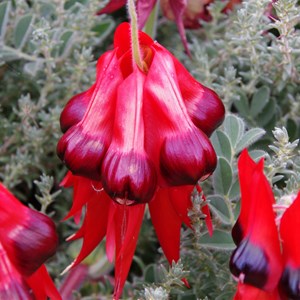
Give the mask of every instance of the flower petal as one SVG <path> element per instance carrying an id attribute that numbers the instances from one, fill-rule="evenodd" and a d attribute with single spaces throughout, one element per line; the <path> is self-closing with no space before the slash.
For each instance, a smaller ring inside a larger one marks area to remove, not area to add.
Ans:
<path id="1" fill-rule="evenodd" d="M 158 0 L 140 0 L 138 1 L 137 2 L 138 23 L 138 26 L 140 30 L 142 30 L 146 23 L 157 1 Z"/>
<path id="2" fill-rule="evenodd" d="M 144 215 L 145 205 L 142 204 L 130 207 L 122 205 L 114 204 L 115 211 L 115 220 L 116 238 L 116 251 L 115 274 L 115 280 L 114 299 L 118 300 L 121 295 L 130 267 L 136 246 L 137 242 L 138 236 Z"/>
<path id="3" fill-rule="evenodd" d="M 244 174 L 242 180 L 247 178 L 251 187 L 249 208 L 246 227 L 242 229 L 244 233 L 244 239 L 238 245 L 237 249 L 234 251 L 230 261 L 230 267 L 231 271 L 235 276 L 240 278 L 241 282 L 250 284 L 268 291 L 274 290 L 278 283 L 282 269 L 282 261 L 277 229 L 275 222 L 275 216 L 273 209 L 274 197 L 270 186 L 263 172 L 263 161 L 262 160 L 256 166 L 253 174 Z"/>
<path id="4" fill-rule="evenodd" d="M 62 298 L 56 288 L 50 276 L 47 271 L 46 267 L 43 264 L 38 270 L 29 277 L 26 280 L 28 284 L 31 288 L 35 296 L 35 299 L 41 300 L 45 300 L 49 298 L 48 297 L 52 300 L 61 300 Z"/>
<path id="5" fill-rule="evenodd" d="M 112 127 L 113 127 L 116 93 L 117 87 L 122 81 L 123 76 L 119 68 L 118 62 L 115 51 L 105 53 L 100 59 L 102 68 L 97 68 L 98 73 L 94 93 L 82 120 L 67 131 L 60 140 L 57 146 L 57 150 L 58 156 L 62 159 L 73 174 L 87 177 L 96 180 L 100 179 L 100 169 L 103 157 L 111 140 Z"/>
<path id="6" fill-rule="evenodd" d="M 74 267 L 78 264 L 91 253 L 102 240 L 106 234 L 108 218 L 108 213 L 110 206 L 111 200 L 107 194 L 103 191 L 99 193 L 99 195 L 95 193 L 93 197 L 88 201 L 86 208 L 86 213 L 84 221 L 84 225 L 83 242 L 80 253 L 72 264 L 72 267 Z"/>
<path id="7" fill-rule="evenodd" d="M 125 5 L 127 1 L 125 0 L 110 0 L 106 5 L 106 6 L 96 13 L 99 15 L 104 14 L 109 14 L 119 9 Z"/>
<path id="8" fill-rule="evenodd" d="M 299 235 L 297 231 L 300 227 L 300 191 L 296 198 L 290 206 L 284 213 L 281 219 L 280 226 L 280 235 L 282 242 L 283 254 L 284 266 L 284 270 L 280 282 L 280 289 L 285 295 L 291 299 L 300 299 L 300 258 L 299 239 Z"/>
<path id="9" fill-rule="evenodd" d="M 0 299 L 26 300 L 33 300 L 32 296 L 29 292 L 29 288 L 19 272 L 18 272 L 10 261 L 1 243 L 0 244 Z"/>
<path id="10" fill-rule="evenodd" d="M 238 286 L 237 291 L 235 295 L 233 300 L 284 300 L 282 299 L 281 299 L 277 289 L 271 292 L 266 292 L 250 285 L 239 283 Z"/>
<path id="11" fill-rule="evenodd" d="M 51 256 L 55 253 L 58 243 L 58 239 L 53 221 L 48 217 L 36 211 L 30 209 L 21 204 L 1 183 L 0 185 L 0 241 L 14 267 L 23 275 L 28 276 L 34 272 Z"/>
<path id="12" fill-rule="evenodd" d="M 61 114 L 60 119 L 60 124 L 62 132 L 64 133 L 71 127 L 75 125 L 81 121 L 86 111 L 93 93 L 95 85 L 94 84 L 91 88 L 86 91 L 76 95 L 71 98 L 66 105 Z"/>
<path id="13" fill-rule="evenodd" d="M 199 82 L 195 80 L 181 63 L 173 56 L 173 60 L 175 68 L 180 91 L 183 99 L 187 108 L 187 111 L 194 124 L 200 129 L 209 137 L 215 129 L 220 126 L 224 119 L 225 113 L 225 108 L 222 102 L 216 93 L 212 90 L 206 87 Z"/>
<path id="14" fill-rule="evenodd" d="M 167 51 L 161 51 L 160 48 L 155 46 L 155 55 L 148 73 L 147 79 L 145 85 L 145 94 L 144 117 L 146 128 L 146 150 L 150 157 L 153 157 L 156 164 L 160 166 L 160 170 L 168 184 L 173 186 L 182 185 L 196 184 L 199 179 L 205 178 L 211 174 L 215 168 L 216 164 L 216 154 L 207 136 L 200 130 L 196 128 L 189 117 L 179 89 L 172 57 Z M 156 124 L 155 131 L 152 123 Z"/>
<path id="15" fill-rule="evenodd" d="M 115 123 L 113 132 L 114 134 L 112 142 L 104 158 L 101 171 L 103 187 L 112 198 L 118 198 L 135 201 L 139 203 L 150 201 L 153 196 L 156 189 L 156 173 L 154 165 L 147 155 L 144 148 L 144 122 L 142 113 L 143 107 L 143 87 L 145 79 L 145 75 L 137 69 L 130 76 L 125 79 L 119 87 L 118 92 Z"/>
<path id="16" fill-rule="evenodd" d="M 148 203 L 152 222 L 154 227 L 160 244 L 170 264 L 174 261 L 177 262 L 179 258 L 180 254 L 180 238 L 181 220 L 173 207 L 172 202 L 168 188 L 163 188 L 158 190 L 155 196 L 149 204 Z"/>
<path id="17" fill-rule="evenodd" d="M 244 149 L 240 155 L 238 162 L 238 170 L 240 186 L 241 194 L 241 205 L 240 214 L 237 221 L 232 230 L 232 235 L 234 242 L 238 245 L 243 238 L 249 221 L 249 213 L 251 205 L 251 195 L 253 192 L 251 177 L 252 177 L 256 167 L 256 163 L 252 160 L 248 153 L 247 149 Z"/>

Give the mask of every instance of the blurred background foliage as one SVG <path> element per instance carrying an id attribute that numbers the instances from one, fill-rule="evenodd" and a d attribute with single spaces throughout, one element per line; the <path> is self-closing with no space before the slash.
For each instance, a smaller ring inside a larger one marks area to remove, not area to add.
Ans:
<path id="1" fill-rule="evenodd" d="M 213 237 L 208 237 L 203 220 L 204 216 L 198 213 L 201 202 L 195 195 L 194 208 L 190 213 L 195 227 L 194 232 L 186 228 L 182 229 L 181 261 L 169 268 L 161 251 L 147 213 L 140 235 L 135 257 L 124 293 L 124 299 L 231 299 L 235 289 L 235 283 L 229 274 L 228 263 L 230 252 L 234 247 L 230 232 L 239 211 L 239 185 L 237 175 L 237 156 L 247 146 L 253 159 L 266 158 L 265 171 L 273 187 L 278 202 L 294 195 L 300 188 L 300 164 L 298 140 L 300 132 L 300 8 L 297 0 L 279 0 L 274 2 L 267 0 L 246 0 L 226 14 L 221 13 L 227 1 L 215 1 L 208 8 L 213 20 L 209 22 L 202 21 L 201 29 L 187 31 L 191 60 L 185 53 L 175 24 L 158 14 L 156 40 L 170 50 L 190 70 L 194 77 L 217 92 L 224 103 L 227 111 L 224 123 L 211 137 L 218 156 L 218 166 L 212 177 L 202 184 L 212 213 L 215 230 Z M 103 244 L 99 246 L 82 265 L 61 277 L 60 273 L 74 259 L 80 248 L 80 242 L 68 243 L 64 240 L 79 227 L 72 221 L 60 222 L 72 204 L 72 191 L 58 187 L 67 170 L 56 156 L 56 144 L 60 136 L 59 119 L 61 110 L 72 96 L 89 88 L 95 78 L 95 63 L 99 56 L 111 47 L 114 28 L 121 22 L 127 19 L 125 8 L 111 15 L 95 15 L 108 2 L 99 0 L 12 0 L 0 1 L 0 179 L 20 199 L 29 206 L 48 214 L 56 221 L 61 242 L 58 252 L 47 265 L 57 285 L 63 292 L 64 299 L 110 299 L 113 286 L 113 267 L 106 261 Z M 187 289 L 182 282 L 183 277 L 187 279 L 191 287 Z"/>

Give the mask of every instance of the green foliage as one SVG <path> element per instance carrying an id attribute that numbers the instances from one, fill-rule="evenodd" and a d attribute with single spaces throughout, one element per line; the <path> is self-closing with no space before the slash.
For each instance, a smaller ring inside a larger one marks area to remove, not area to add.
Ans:
<path id="1" fill-rule="evenodd" d="M 181 260 L 168 269 L 162 253 L 157 251 L 158 244 L 150 220 L 145 220 L 139 239 L 136 255 L 125 291 L 126 299 L 215 299 L 224 300 L 231 299 L 236 286 L 228 271 L 228 259 L 234 246 L 231 236 L 231 229 L 238 215 L 240 193 L 237 172 L 237 159 L 243 149 L 248 147 L 254 160 L 265 158 L 265 172 L 274 189 L 277 203 L 289 202 L 300 189 L 300 164 L 299 147 L 300 127 L 300 21 L 298 0 L 279 0 L 272 4 L 267 0 L 246 0 L 232 12 L 222 13 L 225 3 L 221 1 L 214 1 L 208 8 L 213 18 L 211 22 L 202 22 L 202 28 L 188 31 L 189 45 L 193 58 L 189 59 L 183 52 L 176 26 L 167 22 L 160 16 L 157 39 L 179 58 L 199 81 L 215 90 L 223 101 L 227 111 L 223 125 L 212 134 L 211 139 L 218 156 L 218 166 L 212 177 L 202 184 L 212 215 L 215 230 L 212 238 L 207 233 L 201 208 L 204 204 L 201 195 L 193 194 L 193 207 L 189 214 L 196 230 L 184 228 L 182 234 Z M 81 243 L 68 244 L 62 241 L 79 227 L 73 221 L 59 222 L 66 214 L 71 205 L 71 192 L 59 189 L 59 183 L 67 171 L 56 156 L 56 145 L 61 133 L 59 125 L 60 114 L 67 101 L 74 95 L 87 89 L 95 80 L 95 65 L 97 58 L 109 48 L 116 23 L 126 19 L 124 14 L 97 16 L 96 13 L 106 2 L 96 0 L 10 1 L 0 2 L 0 180 L 22 200 L 33 207 L 51 215 L 57 222 L 61 243 L 58 253 L 48 265 L 59 287 L 64 279 L 59 274 L 72 260 L 79 251 Z M 112 267 L 105 262 L 104 248 L 101 244 L 85 263 L 89 270 L 89 278 L 75 294 L 74 299 L 110 299 Z M 190 290 L 185 287 L 181 279 L 186 277 L 191 286 Z"/>

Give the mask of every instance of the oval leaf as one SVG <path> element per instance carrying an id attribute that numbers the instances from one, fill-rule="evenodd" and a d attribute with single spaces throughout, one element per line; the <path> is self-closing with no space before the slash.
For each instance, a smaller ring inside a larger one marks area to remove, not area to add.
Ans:
<path id="1" fill-rule="evenodd" d="M 270 91 L 269 87 L 265 86 L 263 86 L 257 90 L 253 96 L 250 108 L 250 113 L 253 118 L 254 118 L 260 113 L 261 113 L 265 106 L 268 104 L 270 95 Z"/>
<path id="2" fill-rule="evenodd" d="M 223 195 L 227 195 L 232 183 L 232 169 L 230 165 L 226 159 L 221 157 L 218 160 L 218 164 L 216 169 L 214 173 L 213 174 L 213 182 L 214 188 L 217 194 Z"/>
<path id="3" fill-rule="evenodd" d="M 8 2 L 4 2 L 0 4 L 0 39 L 3 39 L 6 31 L 8 19 L 10 7 L 10 3 Z"/>
<path id="4" fill-rule="evenodd" d="M 237 153 L 248 147 L 252 144 L 258 140 L 265 134 L 265 130 L 264 130 L 260 128 L 252 128 L 246 132 L 242 138 L 238 143 L 235 150 L 236 150 Z"/>
<path id="5" fill-rule="evenodd" d="M 33 16 L 31 15 L 26 15 L 22 17 L 21 17 L 18 22 L 15 28 L 14 35 L 14 44 L 16 48 L 22 48 L 27 40 L 28 37 L 30 32 L 30 26 L 32 22 L 33 18 Z"/>
<path id="6" fill-rule="evenodd" d="M 237 143 L 241 138 L 243 135 L 245 131 L 245 126 L 244 121 L 240 118 L 234 115 L 228 115 L 225 120 L 224 123 L 224 127 L 225 131 L 228 136 L 233 147 L 235 147 Z"/>
<path id="7" fill-rule="evenodd" d="M 233 241 L 230 233 L 225 231 L 215 229 L 212 237 L 210 237 L 208 232 L 202 235 L 199 240 L 201 246 L 212 249 L 227 250 L 232 250 L 236 247 Z"/>
<path id="8" fill-rule="evenodd" d="M 211 138 L 212 143 L 216 152 L 219 157 L 223 157 L 225 158 L 229 161 L 231 161 L 232 155 L 232 147 L 229 139 L 226 133 L 222 132 L 224 131 L 216 130 L 218 131 L 215 131 Z"/>
<path id="9" fill-rule="evenodd" d="M 215 195 L 207 197 L 208 203 L 209 206 L 211 210 L 221 222 L 227 225 L 231 224 L 230 219 L 230 213 L 228 207 L 225 202 L 225 200 L 220 196 L 218 195 Z"/>

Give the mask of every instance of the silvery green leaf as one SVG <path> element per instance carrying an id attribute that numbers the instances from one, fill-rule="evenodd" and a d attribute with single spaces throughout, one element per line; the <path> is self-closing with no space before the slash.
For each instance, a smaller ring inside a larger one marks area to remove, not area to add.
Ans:
<path id="1" fill-rule="evenodd" d="M 236 150 L 237 153 L 248 147 L 252 144 L 259 140 L 265 133 L 265 130 L 260 128 L 252 128 L 246 132 L 238 143 L 235 150 Z"/>
<path id="2" fill-rule="evenodd" d="M 226 133 L 222 131 L 218 130 L 214 132 L 211 138 L 212 143 L 216 152 L 219 157 L 223 157 L 227 159 L 229 161 L 231 161 L 232 155 L 232 147 L 229 139 Z"/>
<path id="3" fill-rule="evenodd" d="M 254 118 L 259 114 L 260 114 L 266 105 L 268 104 L 270 96 L 270 91 L 269 87 L 265 86 L 263 86 L 257 90 L 254 94 L 251 102 L 250 109 L 250 113 L 253 118 Z"/>
<path id="4" fill-rule="evenodd" d="M 10 8 L 10 2 L 4 2 L 0 4 L 0 40 L 4 39 L 4 38 L 6 31 L 9 14 Z"/>
<path id="5" fill-rule="evenodd" d="M 212 249 L 227 250 L 232 250 L 236 247 L 233 241 L 230 233 L 226 231 L 216 229 L 213 233 L 212 237 L 210 237 L 209 233 L 204 233 L 199 239 L 200 244 L 203 248 L 204 247 Z"/>
<path id="6" fill-rule="evenodd" d="M 245 130 L 245 126 L 244 121 L 240 118 L 234 115 L 231 114 L 227 116 L 224 121 L 224 126 L 225 132 L 228 136 L 230 140 L 232 146 L 235 147 L 237 143 L 241 138 L 243 135 Z"/>
<path id="7" fill-rule="evenodd" d="M 215 215 L 223 224 L 228 225 L 231 223 L 230 220 L 230 213 L 228 207 L 225 202 L 225 201 L 221 196 L 217 195 L 207 196 L 208 204 L 211 210 Z"/>
<path id="8" fill-rule="evenodd" d="M 216 169 L 213 174 L 213 183 L 214 189 L 217 194 L 223 195 L 227 195 L 232 183 L 232 169 L 229 163 L 225 158 L 219 156 L 218 160 L 218 164 Z"/>
<path id="9" fill-rule="evenodd" d="M 14 32 L 14 43 L 15 47 L 19 49 L 23 47 L 26 42 L 31 30 L 30 29 L 33 18 L 34 17 L 30 14 L 28 14 L 26 15 L 21 17 L 16 25 Z"/>

